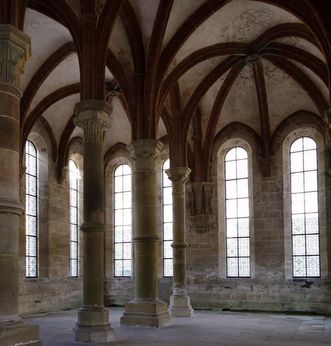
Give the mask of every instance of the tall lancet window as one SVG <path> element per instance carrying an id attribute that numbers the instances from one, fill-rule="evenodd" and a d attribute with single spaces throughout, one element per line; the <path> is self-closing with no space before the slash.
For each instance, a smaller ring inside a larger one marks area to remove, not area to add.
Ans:
<path id="1" fill-rule="evenodd" d="M 116 169 L 114 173 L 114 241 L 114 246 L 115 250 L 114 261 L 114 275 L 117 277 L 128 277 L 132 276 L 132 175 L 130 166 L 121 163 Z"/>
<path id="2" fill-rule="evenodd" d="M 173 239 L 173 226 L 172 197 L 172 185 L 165 171 L 170 168 L 170 160 L 168 159 L 164 161 L 162 169 L 162 194 L 163 216 L 163 277 L 173 277 L 173 250 L 171 246 Z"/>
<path id="3" fill-rule="evenodd" d="M 225 157 L 225 189 L 226 209 L 225 213 L 226 219 L 226 263 L 227 277 L 250 277 L 250 233 L 249 192 L 248 159 L 247 151 L 240 147 L 234 147 L 228 151 Z"/>
<path id="4" fill-rule="evenodd" d="M 320 272 L 319 218 L 318 195 L 317 147 L 315 141 L 308 137 L 301 137 L 293 142 L 290 149 L 291 187 L 292 250 L 293 277 L 320 277 Z"/>
<path id="5" fill-rule="evenodd" d="M 79 277 L 79 170 L 76 164 L 73 160 L 69 160 L 69 184 L 70 206 L 70 277 Z"/>
<path id="6" fill-rule="evenodd" d="M 38 276 L 38 183 L 38 152 L 35 146 L 31 141 L 27 141 L 25 148 L 25 158 L 26 166 L 25 183 L 26 187 L 25 198 L 25 211 L 26 233 L 26 277 L 33 278 Z"/>

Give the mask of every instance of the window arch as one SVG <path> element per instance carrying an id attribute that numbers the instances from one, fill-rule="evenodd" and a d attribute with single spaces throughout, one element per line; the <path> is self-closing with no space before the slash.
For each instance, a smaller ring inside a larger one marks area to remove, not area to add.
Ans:
<path id="1" fill-rule="evenodd" d="M 70 159 L 69 162 L 69 190 L 70 212 L 70 277 L 79 277 L 79 176 L 80 176 L 78 167 L 74 160 Z"/>
<path id="2" fill-rule="evenodd" d="M 312 138 L 303 136 L 295 140 L 290 147 L 290 154 L 291 216 L 292 259 L 292 273 L 293 277 L 320 277 L 320 247 L 319 224 L 318 181 L 318 171 L 317 148 L 316 142 Z"/>
<path id="3" fill-rule="evenodd" d="M 241 147 L 237 146 L 230 149 L 226 154 L 224 159 L 225 175 L 225 217 L 226 239 L 226 271 L 227 277 L 250 277 L 251 273 L 250 266 L 250 232 L 249 228 L 250 220 L 249 202 L 248 163 L 248 155 L 246 150 Z"/>
<path id="4" fill-rule="evenodd" d="M 172 185 L 165 171 L 170 168 L 170 160 L 169 158 L 164 161 L 162 168 L 162 199 L 163 221 L 163 277 L 173 277 L 173 250 L 171 246 L 173 239 L 173 222 L 172 199 Z"/>
<path id="5" fill-rule="evenodd" d="M 26 277 L 31 278 L 38 277 L 39 268 L 38 257 L 39 238 L 38 233 L 38 195 L 39 191 L 38 170 L 38 152 L 35 146 L 31 141 L 27 141 L 25 148 L 25 160 L 26 164 L 25 185 L 25 212 L 26 234 L 25 238 L 26 242 Z"/>
<path id="6" fill-rule="evenodd" d="M 128 277 L 132 276 L 132 175 L 130 166 L 126 164 L 121 164 L 114 170 L 114 247 L 115 251 L 114 262 L 114 277 Z"/>

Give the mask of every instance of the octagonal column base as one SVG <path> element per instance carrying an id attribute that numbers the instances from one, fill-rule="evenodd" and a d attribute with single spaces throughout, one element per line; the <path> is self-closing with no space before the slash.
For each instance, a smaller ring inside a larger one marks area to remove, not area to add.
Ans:
<path id="1" fill-rule="evenodd" d="M 190 297 L 186 295 L 172 295 L 170 298 L 170 308 L 169 306 L 170 313 L 172 317 L 192 317 L 194 313 L 194 311 L 190 304 Z"/>
<path id="2" fill-rule="evenodd" d="M 168 325 L 170 321 L 170 316 L 168 310 L 167 304 L 161 301 L 133 301 L 125 304 L 125 311 L 121 319 L 121 324 L 131 326 L 145 326 L 159 328 L 164 327 Z"/>

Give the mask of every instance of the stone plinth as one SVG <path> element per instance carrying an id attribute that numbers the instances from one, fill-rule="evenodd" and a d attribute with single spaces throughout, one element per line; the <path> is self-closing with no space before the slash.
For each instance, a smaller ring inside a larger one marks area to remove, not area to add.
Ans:
<path id="1" fill-rule="evenodd" d="M 149 302 L 139 302 L 133 301 L 125 305 L 125 311 L 121 319 L 121 325 L 133 325 L 154 327 L 158 328 L 166 326 L 169 324 L 170 320 L 167 304 L 163 302 L 159 301 Z"/>

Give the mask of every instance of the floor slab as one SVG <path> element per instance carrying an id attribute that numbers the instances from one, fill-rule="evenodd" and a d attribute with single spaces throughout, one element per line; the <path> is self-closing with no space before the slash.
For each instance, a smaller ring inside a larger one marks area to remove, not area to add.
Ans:
<path id="1" fill-rule="evenodd" d="M 211 346 L 215 345 L 230 346 L 296 346 L 331 345 L 331 317 L 326 316 L 261 313 L 209 311 L 196 311 L 192 318 L 173 318 L 169 326 L 161 329 L 144 327 L 120 326 L 120 318 L 123 313 L 123 308 L 110 308 L 110 318 L 115 337 L 115 341 L 110 345 L 129 345 L 160 346 L 164 345 L 197 346 L 204 345 Z M 44 346 L 77 346 L 86 344 L 74 342 L 74 335 L 73 331 L 77 317 L 77 311 L 71 310 L 31 316 L 25 320 L 30 324 L 39 324 L 41 337 Z"/>

